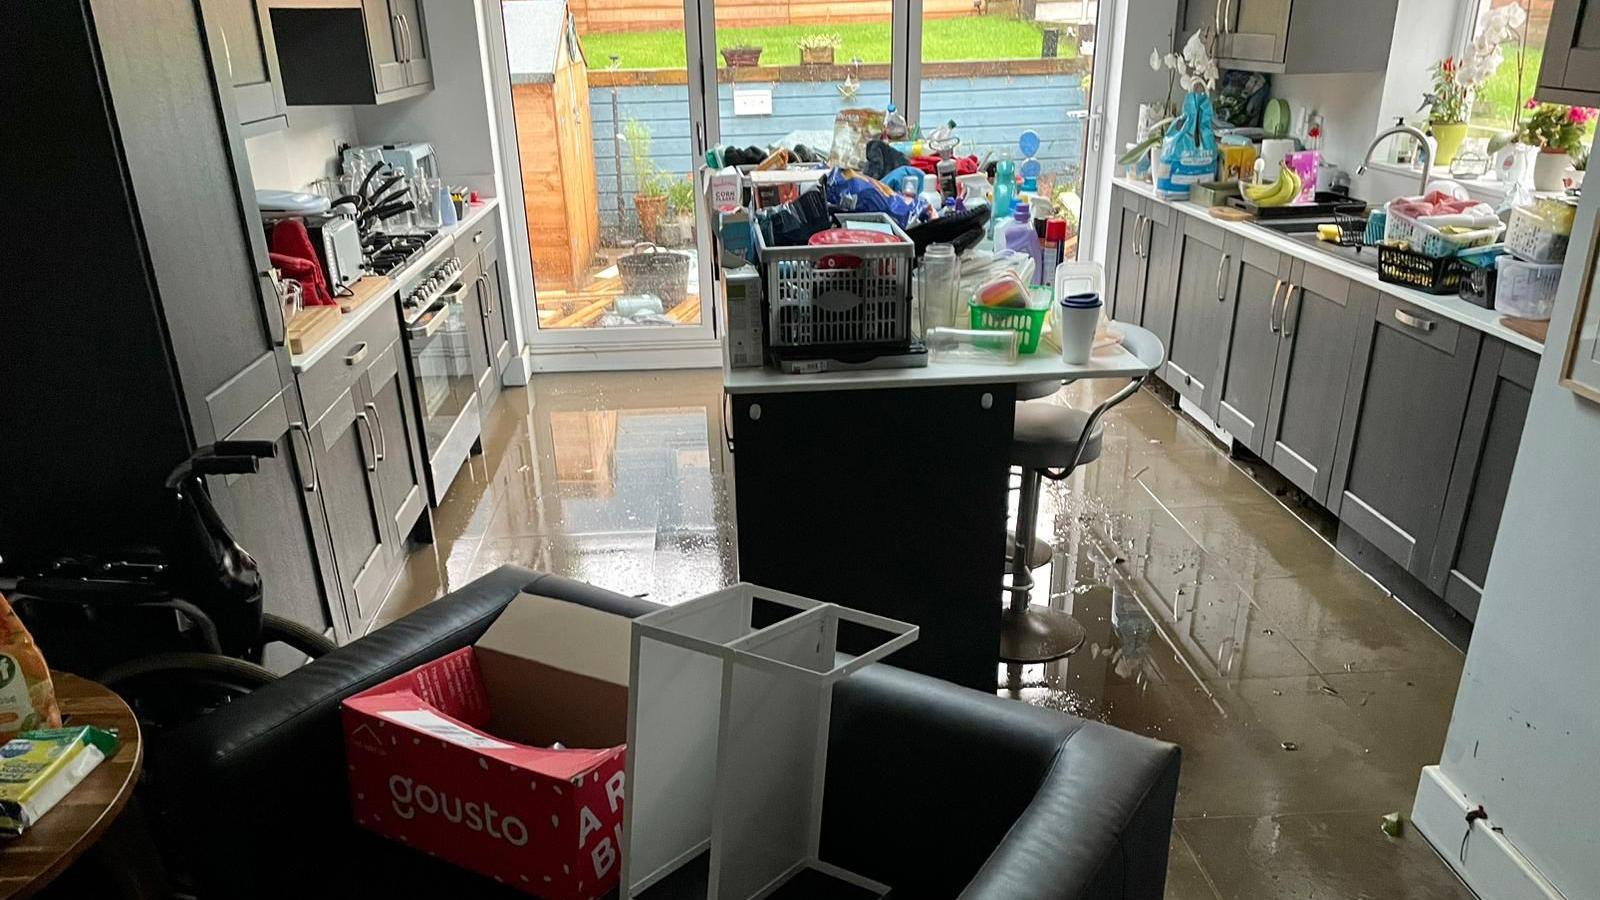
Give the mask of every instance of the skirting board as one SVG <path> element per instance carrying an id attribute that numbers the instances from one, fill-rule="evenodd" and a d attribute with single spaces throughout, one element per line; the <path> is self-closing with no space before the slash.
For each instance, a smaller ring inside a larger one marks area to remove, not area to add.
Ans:
<path id="1" fill-rule="evenodd" d="M 581 346 L 551 346 L 535 347 L 530 353 L 530 369 L 534 373 L 654 370 L 658 369 L 717 368 L 723 363 L 720 343 L 714 340 L 668 345 L 641 345 L 596 344 Z"/>
<path id="2" fill-rule="evenodd" d="M 1226 447 L 1231 445 L 1233 439 L 1231 434 L 1213 421 L 1212 417 L 1187 398 L 1179 395 L 1179 409 L 1208 432 Z"/>
<path id="3" fill-rule="evenodd" d="M 1461 853 L 1463 835 L 1467 833 L 1466 813 L 1477 806 L 1435 765 L 1423 768 L 1412 813 L 1412 823 L 1457 874 L 1479 897 L 1497 900 L 1569 900 L 1539 873 L 1503 834 L 1491 830 L 1492 820 L 1474 822 L 1463 860 Z"/>

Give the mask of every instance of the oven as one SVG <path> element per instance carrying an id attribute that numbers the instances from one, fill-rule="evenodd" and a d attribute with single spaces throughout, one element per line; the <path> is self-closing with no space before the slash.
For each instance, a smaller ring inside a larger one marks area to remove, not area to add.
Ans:
<path id="1" fill-rule="evenodd" d="M 469 342 L 469 329 L 479 325 L 468 318 L 465 301 L 471 286 L 462 282 L 460 261 L 451 256 L 401 289 L 405 342 L 425 454 L 427 458 L 429 497 L 436 507 L 480 439 L 479 401 Z"/>

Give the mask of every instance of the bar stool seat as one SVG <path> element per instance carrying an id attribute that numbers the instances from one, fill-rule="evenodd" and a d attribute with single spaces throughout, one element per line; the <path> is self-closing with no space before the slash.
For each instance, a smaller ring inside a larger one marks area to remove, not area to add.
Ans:
<path id="1" fill-rule="evenodd" d="M 1016 401 L 1025 401 L 1044 398 L 1052 395 L 1061 389 L 1063 382 L 1058 379 L 1045 380 L 1019 383 L 1016 388 Z"/>
<path id="2" fill-rule="evenodd" d="M 1032 469 L 1068 467 L 1097 459 L 1101 453 L 1103 426 L 1098 421 L 1090 431 L 1081 455 L 1078 446 L 1091 417 L 1092 412 L 1051 404 L 1026 403 L 1016 407 L 1009 461 L 1012 465 Z"/>

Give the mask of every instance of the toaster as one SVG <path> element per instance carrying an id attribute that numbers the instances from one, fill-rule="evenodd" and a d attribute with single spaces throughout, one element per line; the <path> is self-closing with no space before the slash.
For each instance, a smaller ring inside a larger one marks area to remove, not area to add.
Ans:
<path id="1" fill-rule="evenodd" d="M 358 229 L 354 220 L 346 216 L 307 217 L 305 224 L 313 246 L 316 250 L 330 290 L 346 287 L 362 277 L 363 253 Z"/>

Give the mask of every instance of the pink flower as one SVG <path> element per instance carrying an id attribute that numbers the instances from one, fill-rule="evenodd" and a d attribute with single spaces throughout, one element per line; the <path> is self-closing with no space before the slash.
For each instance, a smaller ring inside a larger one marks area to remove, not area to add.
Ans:
<path id="1" fill-rule="evenodd" d="M 1523 108 L 1531 110 L 1538 107 L 1539 103 L 1536 99 L 1530 98 L 1525 103 Z"/>

